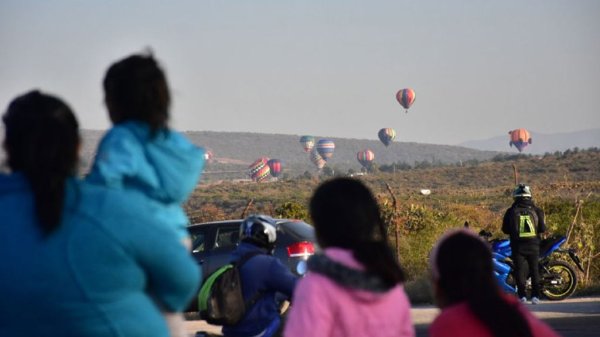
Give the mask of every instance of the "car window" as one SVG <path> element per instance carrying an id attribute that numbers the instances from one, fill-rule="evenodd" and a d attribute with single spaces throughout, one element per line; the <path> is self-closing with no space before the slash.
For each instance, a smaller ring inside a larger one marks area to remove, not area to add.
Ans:
<path id="1" fill-rule="evenodd" d="M 205 242 L 206 244 L 206 236 L 204 232 L 199 232 L 191 234 L 192 248 L 192 252 L 196 253 L 205 251 L 206 247 Z"/>
<path id="2" fill-rule="evenodd" d="M 239 226 L 233 227 L 230 226 L 226 227 L 222 227 L 218 229 L 216 243 L 214 248 L 232 248 L 236 246 L 239 240 Z"/>
<path id="3" fill-rule="evenodd" d="M 315 236 L 313 227 L 309 225 L 304 222 L 298 221 L 291 221 L 289 222 L 281 223 L 279 226 L 285 228 L 286 232 L 290 232 L 299 237 L 303 239 L 307 239 L 312 240 Z"/>

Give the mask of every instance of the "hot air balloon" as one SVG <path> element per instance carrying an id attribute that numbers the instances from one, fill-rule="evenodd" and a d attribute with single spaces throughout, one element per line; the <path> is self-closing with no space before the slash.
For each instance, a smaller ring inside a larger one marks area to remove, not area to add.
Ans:
<path id="1" fill-rule="evenodd" d="M 319 170 L 323 168 L 326 164 L 326 162 L 318 152 L 314 149 L 312 150 L 310 154 L 310 159 L 311 161 Z"/>
<path id="2" fill-rule="evenodd" d="M 373 152 L 368 149 L 364 149 L 366 150 L 360 151 L 357 154 L 357 159 L 364 168 L 368 169 L 370 168 L 375 157 Z"/>
<path id="3" fill-rule="evenodd" d="M 258 159 L 248 167 L 251 179 L 257 182 L 261 182 L 268 177 L 270 173 L 270 169 L 268 165 L 268 158 L 264 157 Z"/>
<path id="4" fill-rule="evenodd" d="M 382 143 L 387 147 L 395 139 L 396 133 L 394 129 L 390 128 L 383 128 L 379 130 L 378 135 L 379 138 Z"/>
<path id="5" fill-rule="evenodd" d="M 532 142 L 531 136 L 527 130 L 523 128 L 519 128 L 508 132 L 510 136 L 510 139 L 509 144 L 512 148 L 513 144 L 518 150 L 520 152 L 529 144 L 533 143 Z"/>
<path id="6" fill-rule="evenodd" d="M 302 145 L 305 152 L 308 153 L 312 150 L 315 144 L 315 138 L 312 136 L 305 135 L 300 138 L 300 142 Z"/>
<path id="7" fill-rule="evenodd" d="M 415 100 L 415 91 L 409 88 L 405 88 L 398 91 L 396 95 L 396 98 L 401 105 L 405 108 L 405 113 L 409 109 L 414 102 Z"/>
<path id="8" fill-rule="evenodd" d="M 335 145 L 333 141 L 328 139 L 320 139 L 317 144 L 316 147 L 318 152 L 322 158 L 326 161 L 332 157 L 335 147 Z"/>
<path id="9" fill-rule="evenodd" d="M 280 160 L 278 159 L 271 159 L 267 162 L 267 166 L 268 165 L 270 170 L 270 174 L 274 177 L 279 177 L 282 171 L 282 164 Z"/>

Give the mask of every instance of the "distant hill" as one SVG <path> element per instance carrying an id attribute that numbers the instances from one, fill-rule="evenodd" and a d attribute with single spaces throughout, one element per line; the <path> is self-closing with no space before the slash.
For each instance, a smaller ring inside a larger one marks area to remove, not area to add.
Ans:
<path id="1" fill-rule="evenodd" d="M 214 158 L 205 168 L 205 179 L 240 179 L 247 178 L 246 172 L 247 166 L 260 157 L 278 158 L 284 163 L 284 172 L 292 176 L 302 175 L 305 171 L 316 172 L 315 166 L 310 162 L 308 154 L 304 152 L 299 141 L 300 135 L 265 134 L 257 133 L 235 132 L 191 131 L 184 133 L 196 144 L 213 151 Z M 341 170 L 345 172 L 351 169 L 359 171 L 361 166 L 356 159 L 356 153 L 367 148 L 372 150 L 375 154 L 375 162 L 379 165 L 389 165 L 393 163 L 406 163 L 410 165 L 421 162 L 440 163 L 455 163 L 471 161 L 484 161 L 492 158 L 499 153 L 492 151 L 485 151 L 457 146 L 396 142 L 387 147 L 377 140 L 338 138 L 329 138 L 335 142 L 336 147 L 333 157 L 329 160 L 327 165 L 337 171 Z M 82 139 L 81 168 L 84 172 L 88 170 L 94 156 L 97 145 L 105 131 L 95 130 L 82 130 Z M 0 159 L 5 155 L 0 150 Z M 0 139 L 4 136 L 2 131 Z"/>
<path id="2" fill-rule="evenodd" d="M 586 149 L 592 147 L 600 147 L 600 128 L 580 131 L 564 133 L 545 134 L 539 133 L 529 130 L 532 137 L 532 144 L 529 144 L 523 151 L 523 153 L 538 154 L 543 154 L 547 152 L 552 153 L 558 151 L 563 151 L 577 147 L 581 149 Z M 481 150 L 493 151 L 518 152 L 515 147 L 509 147 L 509 138 L 508 133 L 506 135 L 480 140 L 474 140 L 461 143 L 460 146 Z"/>
<path id="3" fill-rule="evenodd" d="M 316 168 L 310 161 L 299 142 L 300 135 L 266 134 L 261 133 L 241 132 L 189 131 L 184 133 L 196 144 L 212 151 L 215 158 L 205 167 L 205 179 L 211 180 L 220 179 L 247 179 L 246 171 L 249 164 L 260 157 L 278 158 L 284 163 L 284 172 L 291 176 L 300 175 L 307 171 L 312 173 L 316 172 Z M 401 163 L 412 165 L 423 162 L 448 164 L 471 161 L 487 161 L 502 152 L 518 153 L 516 149 L 508 147 L 508 135 L 488 139 L 465 142 L 459 146 L 398 142 L 394 142 L 387 148 L 378 140 L 343 138 L 331 138 L 335 143 L 335 152 L 327 165 L 337 171 L 347 172 L 349 170 L 359 171 L 361 166 L 356 159 L 356 152 L 369 148 L 375 153 L 375 163 L 380 166 Z M 522 153 L 542 154 L 548 152 L 562 151 L 576 147 L 583 149 L 591 147 L 600 147 L 600 129 L 548 135 L 532 132 L 533 143 L 526 148 Z M 93 160 L 98 143 L 105 131 L 95 130 L 82 130 L 81 170 L 85 172 Z M 0 150 L 0 160 L 5 156 Z M 325 138 L 316 136 L 316 139 Z"/>
<path id="4" fill-rule="evenodd" d="M 247 166 L 260 157 L 278 158 L 284 163 L 284 172 L 292 176 L 300 175 L 306 171 L 315 172 L 315 166 L 310 162 L 308 154 L 304 152 L 299 141 L 300 135 L 267 134 L 257 133 L 235 132 L 189 131 L 184 133 L 196 144 L 212 151 L 214 155 L 213 161 L 208 164 L 205 170 L 207 178 L 212 174 L 216 179 L 247 178 L 246 173 Z M 328 166 L 345 172 L 351 169 L 358 171 L 361 167 L 356 158 L 356 152 L 368 148 L 375 152 L 375 161 L 378 165 L 397 163 L 406 163 L 412 165 L 419 162 L 446 163 L 455 163 L 472 160 L 483 161 L 493 157 L 498 153 L 491 151 L 483 151 L 456 146 L 396 142 L 387 147 L 377 140 L 338 138 L 329 138 L 335 142 L 336 148 L 333 156 L 328 162 Z M 84 130 L 82 134 L 83 142 L 82 157 L 83 167 L 86 168 L 93 159 L 95 148 L 104 131 L 90 130 Z"/>

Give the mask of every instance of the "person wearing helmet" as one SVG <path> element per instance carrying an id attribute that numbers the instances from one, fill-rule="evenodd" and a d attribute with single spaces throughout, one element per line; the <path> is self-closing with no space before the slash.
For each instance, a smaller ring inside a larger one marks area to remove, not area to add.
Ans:
<path id="1" fill-rule="evenodd" d="M 278 259 L 272 255 L 274 250 L 277 234 L 277 226 L 275 220 L 265 215 L 251 215 L 243 221 L 240 227 L 240 243 L 232 255 L 231 262 L 236 262 L 243 258 L 247 259 L 240 269 L 242 292 L 248 306 L 244 317 L 237 325 L 223 326 L 222 332 L 225 337 L 232 336 L 240 337 L 249 336 L 259 336 L 263 337 L 274 336 L 279 333 L 281 323 L 280 310 L 281 301 L 291 299 L 298 278 Z"/>
<path id="2" fill-rule="evenodd" d="M 532 304 L 539 303 L 540 290 L 539 261 L 539 256 L 540 234 L 546 231 L 546 227 L 544 219 L 544 212 L 534 204 L 530 187 L 524 184 L 519 184 L 513 192 L 513 197 L 514 201 L 512 205 L 506 212 L 503 219 L 502 231 L 510 236 L 511 247 L 518 295 L 522 302 L 527 302 L 527 296 L 525 286 L 528 270 L 531 277 L 532 284 L 531 299 Z"/>

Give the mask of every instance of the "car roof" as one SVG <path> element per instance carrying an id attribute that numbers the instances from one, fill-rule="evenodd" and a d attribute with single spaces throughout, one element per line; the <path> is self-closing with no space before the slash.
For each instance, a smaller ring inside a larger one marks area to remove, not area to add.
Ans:
<path id="1" fill-rule="evenodd" d="M 206 222 L 191 224 L 188 227 L 206 226 L 211 225 L 227 224 L 236 223 L 241 224 L 241 222 L 245 219 L 232 219 L 230 220 L 226 220 L 214 221 Z M 274 219 L 278 225 L 283 223 L 296 222 L 304 222 L 304 221 L 296 219 Z"/>

